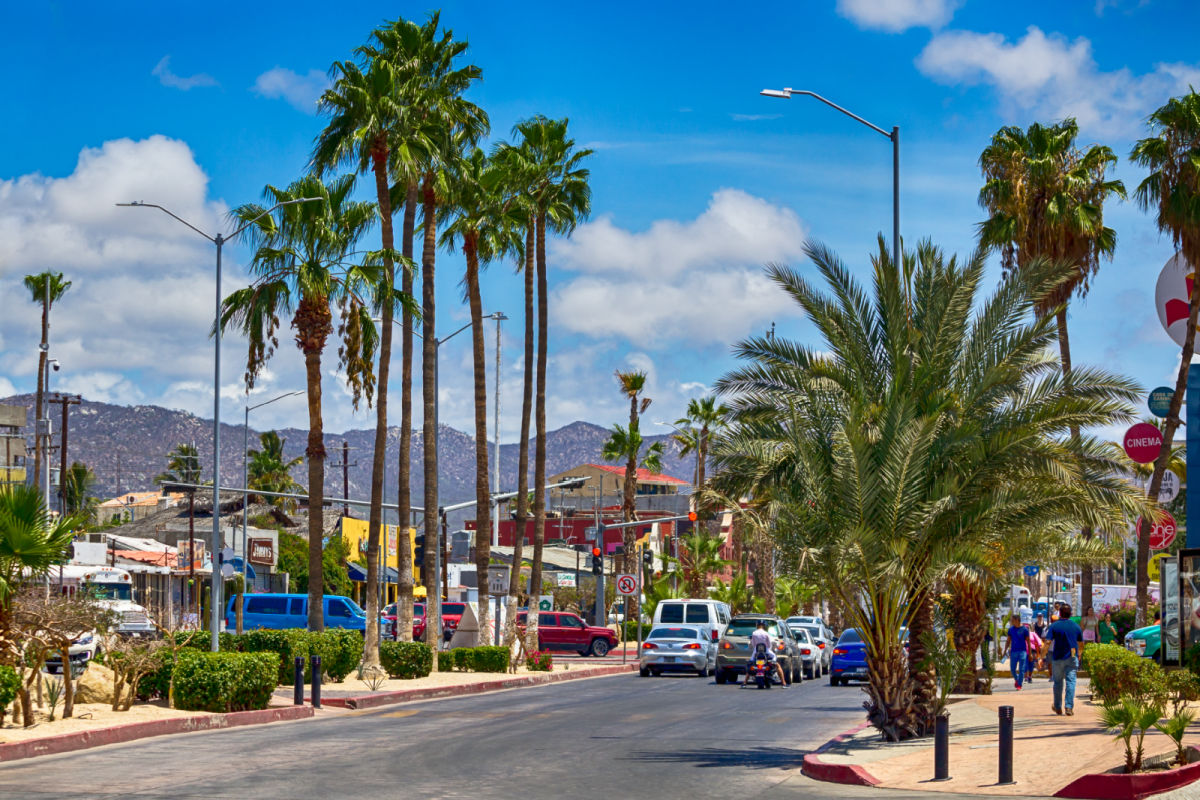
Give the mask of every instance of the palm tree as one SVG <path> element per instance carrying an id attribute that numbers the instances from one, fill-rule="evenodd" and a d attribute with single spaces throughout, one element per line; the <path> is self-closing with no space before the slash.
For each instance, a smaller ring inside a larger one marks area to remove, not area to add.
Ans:
<path id="1" fill-rule="evenodd" d="M 635 504 L 637 463 L 641 444 L 640 427 L 640 418 L 653 401 L 649 398 L 642 396 L 646 386 L 647 374 L 641 371 L 617 371 L 615 375 L 620 386 L 620 392 L 630 400 L 630 409 L 626 443 L 621 451 L 625 461 L 622 508 L 623 520 L 627 522 L 636 520 L 636 511 Z M 632 528 L 625 528 L 626 544 L 625 557 L 627 569 L 629 560 L 632 556 L 632 547 L 635 534 Z M 656 443 L 661 453 L 661 443 Z"/>
<path id="2" fill-rule="evenodd" d="M 1055 316 L 1063 377 L 1070 383 L 1072 366 L 1067 325 L 1067 303 L 1074 296 L 1084 297 L 1103 257 L 1111 260 L 1116 244 L 1116 232 L 1103 224 L 1103 204 L 1109 196 L 1126 197 L 1123 182 L 1107 179 L 1106 172 L 1118 161 L 1109 147 L 1094 145 L 1083 151 L 1077 146 L 1078 124 L 1070 118 L 1048 127 L 1035 122 L 1026 131 L 1010 125 L 1000 129 L 978 159 L 986 182 L 978 195 L 980 204 L 990 215 L 979 227 L 980 246 L 1000 250 L 1005 270 L 1022 269 L 1038 257 L 1065 261 L 1073 266 L 1066 279 L 1037 302 L 1036 313 Z M 1083 567 L 1081 580 L 1082 606 L 1091 606 L 1092 576 L 1090 567 Z M 1084 527 L 1083 536 L 1090 539 L 1093 531 Z M 1070 433 L 1078 438 L 1078 427 Z"/>
<path id="3" fill-rule="evenodd" d="M 699 500 L 701 489 L 705 486 L 708 449 L 712 434 L 722 427 L 729 412 L 728 406 L 718 404 L 714 395 L 698 398 L 693 398 L 689 402 L 685 416 L 677 420 L 675 424 L 681 430 L 673 437 L 681 446 L 680 457 L 695 451 L 697 460 L 696 473 L 695 498 Z M 708 529 L 708 523 L 706 518 L 701 527 Z M 696 506 L 695 510 L 699 513 L 703 510 Z"/>
<path id="4" fill-rule="evenodd" d="M 720 551 L 723 543 L 720 537 L 711 535 L 702 530 L 697 530 L 680 540 L 682 565 L 687 596 L 695 598 L 707 598 L 708 575 L 723 569 L 730 563 L 721 558 Z"/>
<path id="5" fill-rule="evenodd" d="M 290 470 L 305 460 L 301 457 L 288 460 L 284 454 L 285 439 L 281 438 L 276 431 L 268 431 L 259 434 L 261 450 L 252 448 L 247 451 L 248 465 L 248 488 L 277 493 L 292 493 L 304 488 L 291 477 Z M 281 498 L 272 498 L 268 501 L 273 505 L 282 505 L 294 507 L 294 501 L 283 502 Z"/>
<path id="6" fill-rule="evenodd" d="M 180 443 L 167 454 L 167 470 L 154 477 L 154 482 L 160 484 L 167 483 L 197 485 L 201 482 L 201 467 L 197 448 L 194 443 Z M 194 488 L 187 488 L 189 506 L 188 510 L 189 528 L 189 549 L 195 539 L 194 522 Z"/>
<path id="7" fill-rule="evenodd" d="M 1136 142 L 1130 157 L 1133 162 L 1149 169 L 1150 173 L 1139 185 L 1135 193 L 1136 200 L 1144 210 L 1154 210 L 1159 231 L 1170 235 L 1176 249 L 1195 270 L 1200 266 L 1200 94 L 1193 90 L 1184 96 L 1171 99 L 1148 118 L 1151 136 Z M 1200 281 L 1194 281 L 1189 302 L 1190 309 L 1175 390 L 1164 425 L 1164 441 L 1170 444 L 1180 424 L 1179 413 L 1186 387 L 1187 373 L 1195 348 L 1195 335 L 1200 304 Z M 1148 598 L 1149 522 L 1139 531 L 1137 565 L 1137 624 L 1144 624 Z M 1157 497 L 1171 447 L 1164 448 L 1156 462 L 1147 495 Z"/>
<path id="8" fill-rule="evenodd" d="M 537 596 L 541 590 L 541 571 L 545 521 L 546 446 L 546 374 L 549 335 L 547 262 L 545 245 L 547 229 L 566 236 L 590 213 L 589 170 L 581 164 L 593 152 L 589 149 L 576 149 L 575 141 L 568 137 L 568 119 L 552 120 L 539 115 L 516 124 L 513 133 L 521 137 L 521 144 L 511 152 L 515 170 L 529 186 L 528 209 L 536 226 L 535 240 L 537 279 L 538 331 L 536 368 L 534 474 L 534 552 L 530 585 L 530 596 Z"/>
<path id="9" fill-rule="evenodd" d="M 903 272 L 893 265 L 882 242 L 873 264 L 873 292 L 862 288 L 833 254 L 816 244 L 805 248 L 828 288 L 823 292 L 791 269 L 776 265 L 767 271 L 813 321 L 824 340 L 814 347 L 760 336 L 740 343 L 735 351 L 748 362 L 719 381 L 718 390 L 731 398 L 733 424 L 713 445 L 722 491 L 769 504 L 773 536 L 803 560 L 808 574 L 819 576 L 866 643 L 869 674 L 868 718 L 889 740 L 924 734 L 931 727 L 935 700 L 919 637 L 932 628 L 932 588 L 954 565 L 979 563 L 986 548 L 1022 529 L 1066 535 L 1083 525 L 1117 531 L 1144 502 L 1119 476 L 1100 441 L 1069 436 L 1072 425 L 1085 429 L 1125 422 L 1138 391 L 1132 382 L 1096 369 L 1079 368 L 1068 384 L 1045 349 L 1055 340 L 1054 320 L 1030 313 L 1038 301 L 1070 276 L 1076 266 L 1039 259 L 1007 274 L 991 297 L 980 296 L 986 258 L 981 251 L 961 264 L 926 242 L 916 248 Z M 899 632 L 907 625 L 911 634 L 907 662 Z"/>
<path id="10" fill-rule="evenodd" d="M 333 332 L 333 309 L 337 308 L 341 321 L 338 331 L 339 357 L 356 408 L 364 393 L 369 401 L 374 385 L 372 359 L 376 343 L 367 292 L 379 282 L 379 269 L 358 264 L 353 249 L 375 221 L 376 207 L 371 203 L 351 200 L 355 177 L 343 176 L 326 183 L 310 174 L 281 189 L 268 185 L 263 192 L 268 206 L 306 197 L 319 197 L 322 202 L 285 205 L 267 215 L 259 204 L 243 205 L 230 214 L 243 223 L 257 220 L 246 230 L 255 249 L 249 268 L 255 279 L 250 286 L 233 292 L 222 303 L 221 326 L 234 327 L 246 336 L 249 344 L 245 380 L 250 389 L 274 352 L 281 316 L 290 315 L 296 343 L 305 360 L 309 429 L 305 454 L 308 460 L 309 629 L 323 630 L 322 548 L 324 533 L 324 467 L 326 454 L 323 434 L 321 357 Z M 377 602 L 377 592 L 368 592 L 368 603 Z M 378 617 L 375 613 L 375 633 L 378 637 Z"/>
<path id="11" fill-rule="evenodd" d="M 516 219 L 506 196 L 505 173 L 502 167 L 492 163 L 481 149 L 475 148 L 470 156 L 459 161 L 452 176 L 449 201 L 443 208 L 448 221 L 442 239 L 448 246 L 460 245 L 466 262 L 464 286 L 471 315 L 475 427 L 476 481 L 476 513 L 475 553 L 480 631 L 489 629 L 488 566 L 490 562 L 491 504 L 487 425 L 487 380 L 480 279 L 480 269 L 500 254 L 514 251 L 515 245 Z"/>
<path id="12" fill-rule="evenodd" d="M 10 636 L 13 597 L 23 582 L 41 577 L 54 565 L 68 561 L 75 530 L 84 522 L 78 515 L 53 516 L 36 487 L 21 485 L 0 486 L 0 637 Z M 4 648 L 0 653 L 11 653 L 10 649 Z"/>
<path id="13" fill-rule="evenodd" d="M 31 302 L 42 305 L 41 324 L 41 339 L 39 354 L 35 418 L 41 418 L 45 391 L 45 375 L 48 356 L 49 316 L 53 304 L 59 300 L 72 285 L 71 281 L 65 281 L 63 273 L 45 272 L 27 275 L 23 279 L 24 286 L 29 290 Z M 35 448 L 33 473 L 35 486 L 40 480 L 41 470 L 42 444 L 40 436 Z"/>
<path id="14" fill-rule="evenodd" d="M 73 514 L 82 514 L 90 520 L 94 510 L 92 505 L 96 499 L 89 497 L 89 493 L 95 484 L 96 477 L 92 470 L 84 463 L 75 460 L 71 465 L 67 472 L 62 478 L 62 482 L 67 512 Z"/>
<path id="15" fill-rule="evenodd" d="M 626 521 L 633 521 L 633 492 L 636 487 L 636 471 L 640 467 L 656 473 L 662 470 L 661 459 L 663 452 L 662 441 L 652 443 L 643 450 L 644 441 L 640 433 L 638 420 L 634 417 L 628 429 L 619 424 L 615 425 L 609 439 L 602 446 L 601 456 L 605 461 L 625 462 L 625 490 L 623 504 Z M 635 556 L 636 533 L 633 527 L 622 528 L 625 571 L 630 572 L 640 569 Z M 632 619 L 639 619 L 639 600 L 634 596 L 632 606 Z M 535 549 L 535 571 L 540 568 Z"/>

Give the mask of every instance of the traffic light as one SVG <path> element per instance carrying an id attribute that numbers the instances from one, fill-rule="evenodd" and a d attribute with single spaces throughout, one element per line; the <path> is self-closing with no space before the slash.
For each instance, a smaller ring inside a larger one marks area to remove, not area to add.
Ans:
<path id="1" fill-rule="evenodd" d="M 592 555 L 592 573 L 595 575 L 603 575 L 603 561 L 602 552 L 599 547 L 593 547 L 591 551 Z"/>
<path id="2" fill-rule="evenodd" d="M 687 518 L 689 522 L 694 522 L 698 520 L 698 515 L 696 511 L 692 511 L 688 513 Z"/>
<path id="3" fill-rule="evenodd" d="M 425 532 L 415 534 L 414 545 L 414 566 L 418 567 L 424 564 L 425 558 Z"/>

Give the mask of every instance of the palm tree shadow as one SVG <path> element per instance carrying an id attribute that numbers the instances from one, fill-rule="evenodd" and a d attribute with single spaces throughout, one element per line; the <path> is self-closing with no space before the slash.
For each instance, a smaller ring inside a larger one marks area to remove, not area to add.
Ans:
<path id="1" fill-rule="evenodd" d="M 749 750 L 735 750 L 715 748 L 660 752 L 636 751 L 620 759 L 653 763 L 690 763 L 697 767 L 706 768 L 721 768 L 738 767 L 756 769 L 794 769 L 802 766 L 804 756 L 807 751 L 778 747 L 761 747 Z"/>

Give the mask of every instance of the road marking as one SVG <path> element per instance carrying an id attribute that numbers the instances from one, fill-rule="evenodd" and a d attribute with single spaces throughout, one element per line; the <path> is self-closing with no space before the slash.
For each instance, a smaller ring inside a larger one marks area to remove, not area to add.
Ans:
<path id="1" fill-rule="evenodd" d="M 410 717 L 422 713 L 418 710 L 403 710 L 386 713 L 379 716 L 387 718 L 399 718 Z"/>

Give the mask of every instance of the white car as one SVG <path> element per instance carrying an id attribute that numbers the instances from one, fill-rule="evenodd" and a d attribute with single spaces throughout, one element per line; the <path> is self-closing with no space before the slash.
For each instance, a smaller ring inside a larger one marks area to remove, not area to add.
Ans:
<path id="1" fill-rule="evenodd" d="M 94 631 L 80 635 L 72 642 L 68 654 L 73 675 L 77 675 L 83 672 L 91 661 L 95 659 L 103 650 L 100 636 Z M 62 670 L 61 653 L 56 651 L 47 656 L 45 663 L 45 670 L 51 674 L 59 674 Z"/>
<path id="2" fill-rule="evenodd" d="M 794 621 L 801 618 L 789 618 L 786 624 L 791 632 L 799 639 L 802 635 L 807 637 L 815 647 L 817 656 L 814 668 L 817 677 L 828 674 L 831 668 L 833 646 L 835 641 L 831 631 L 827 627 L 814 623 L 798 623 Z"/>
<path id="3" fill-rule="evenodd" d="M 715 671 L 717 647 L 708 634 L 708 627 L 697 624 L 665 624 L 653 626 L 643 643 L 639 659 L 639 672 L 642 677 L 657 676 L 670 671 L 693 672 L 703 679 Z"/>

